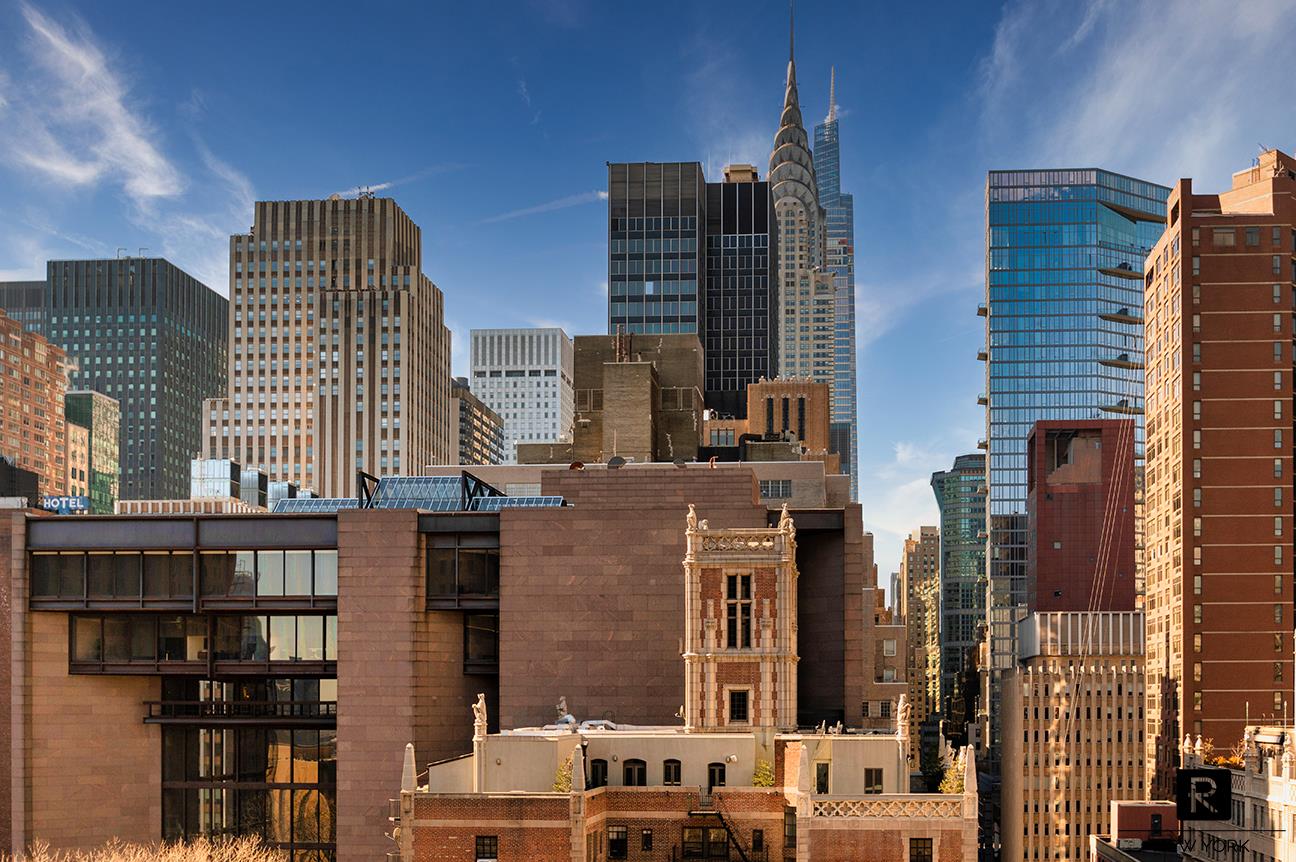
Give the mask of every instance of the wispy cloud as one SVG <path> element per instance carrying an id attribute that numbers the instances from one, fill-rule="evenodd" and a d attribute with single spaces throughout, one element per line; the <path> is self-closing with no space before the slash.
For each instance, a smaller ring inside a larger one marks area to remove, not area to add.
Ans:
<path id="1" fill-rule="evenodd" d="M 126 203 L 120 220 L 121 234 L 106 242 L 52 226 L 45 214 L 28 214 L 22 223 L 36 234 L 8 250 L 11 259 L 23 262 L 31 253 L 66 254 L 71 247 L 94 254 L 108 254 L 112 245 L 147 246 L 151 253 L 164 255 L 222 293 L 228 284 L 228 237 L 232 231 L 251 222 L 255 193 L 247 176 L 212 153 L 196 134 L 192 134 L 193 165 L 187 174 L 164 148 L 165 137 L 143 111 L 108 47 L 100 43 L 83 20 L 73 17 L 56 20 L 28 2 L 18 5 L 27 28 L 22 53 L 0 59 L 20 64 L 0 69 L 0 94 L 6 121 L 0 125 L 0 163 L 14 172 L 33 177 L 48 186 L 81 192 L 105 190 L 119 193 Z M 197 121 L 206 109 L 201 92 L 193 91 L 189 99 L 174 108 L 185 126 Z M 58 240 L 50 248 L 38 236 Z"/>
<path id="2" fill-rule="evenodd" d="M 11 159 L 42 173 L 57 183 L 83 185 L 107 178 L 119 183 L 126 194 L 139 206 L 158 198 L 176 197 L 186 186 L 182 174 L 153 143 L 157 131 L 127 105 L 127 90 L 87 28 L 79 21 L 70 29 L 49 18 L 34 7 L 23 2 L 19 7 L 29 28 L 29 55 L 41 76 L 34 92 L 5 137 L 5 147 Z"/>
<path id="3" fill-rule="evenodd" d="M 410 184 L 438 175 L 462 170 L 468 167 L 467 163 L 459 162 L 449 162 L 441 164 L 429 166 L 406 176 L 391 180 L 368 184 L 361 184 L 336 193 L 348 197 L 352 197 L 364 192 L 379 192 Z"/>
<path id="4" fill-rule="evenodd" d="M 701 149 L 705 174 L 717 178 L 725 165 L 737 163 L 757 165 L 763 174 L 769 158 L 777 119 L 777 105 L 752 99 L 752 82 L 742 73 L 741 57 L 729 38 L 717 33 L 695 33 L 686 50 L 686 56 L 698 63 L 687 77 L 687 85 L 683 87 L 685 115 Z"/>
<path id="5" fill-rule="evenodd" d="M 586 204 L 607 200 L 607 191 L 597 190 L 570 195 L 561 198 L 537 205 L 514 210 L 483 219 L 478 223 L 483 224 L 496 223 L 529 216 L 565 209 Z"/>

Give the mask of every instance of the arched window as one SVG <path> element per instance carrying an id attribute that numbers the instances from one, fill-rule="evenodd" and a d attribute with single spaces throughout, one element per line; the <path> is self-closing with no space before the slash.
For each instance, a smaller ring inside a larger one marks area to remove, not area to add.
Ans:
<path id="1" fill-rule="evenodd" d="M 707 768 L 708 778 L 708 792 L 717 787 L 725 787 L 725 782 L 726 768 L 724 763 L 709 763 Z"/>
<path id="2" fill-rule="evenodd" d="M 628 759 L 623 762 L 623 785 L 629 787 L 641 787 L 647 785 L 646 762 L 638 759 Z"/>
<path id="3" fill-rule="evenodd" d="M 589 781 L 588 785 L 590 789 L 606 786 L 608 782 L 608 765 L 606 760 L 602 759 L 594 759 L 590 761 L 589 774 Z"/>

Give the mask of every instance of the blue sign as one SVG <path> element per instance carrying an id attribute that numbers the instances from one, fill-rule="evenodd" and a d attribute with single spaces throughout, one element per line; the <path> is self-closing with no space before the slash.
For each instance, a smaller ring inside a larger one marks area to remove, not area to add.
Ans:
<path id="1" fill-rule="evenodd" d="M 89 513 L 90 505 L 89 498 L 85 496 L 45 496 L 40 498 L 40 508 L 59 514 Z"/>

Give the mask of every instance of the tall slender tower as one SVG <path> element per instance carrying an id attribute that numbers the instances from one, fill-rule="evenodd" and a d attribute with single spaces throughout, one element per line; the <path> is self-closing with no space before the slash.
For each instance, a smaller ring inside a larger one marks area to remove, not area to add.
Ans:
<path id="1" fill-rule="evenodd" d="M 778 269 L 779 277 L 779 375 L 786 377 L 809 378 L 832 385 L 834 381 L 835 296 L 833 274 L 825 269 L 827 215 L 820 203 L 814 165 L 799 105 L 792 31 L 784 103 L 769 165 L 769 180 L 779 227 Z"/>
<path id="2" fill-rule="evenodd" d="M 826 214 L 826 268 L 833 276 L 835 313 L 834 334 L 834 370 L 832 384 L 833 402 L 830 433 L 832 449 L 840 455 L 842 470 L 850 475 L 851 500 L 858 500 L 857 446 L 858 438 L 856 360 L 853 195 L 841 192 L 840 159 L 834 67 L 830 79 L 829 108 L 825 121 L 815 127 L 813 156 L 815 164 L 818 196 Z"/>
<path id="3" fill-rule="evenodd" d="M 230 458 L 267 471 L 271 480 L 294 481 L 327 497 L 355 496 L 357 469 L 381 476 L 417 471 L 426 465 L 451 463 L 450 334 L 444 323 L 443 293 L 422 271 L 421 230 L 391 198 L 344 199 L 335 195 L 326 200 L 257 201 L 252 231 L 231 237 L 229 394 L 207 401 L 203 458 Z"/>

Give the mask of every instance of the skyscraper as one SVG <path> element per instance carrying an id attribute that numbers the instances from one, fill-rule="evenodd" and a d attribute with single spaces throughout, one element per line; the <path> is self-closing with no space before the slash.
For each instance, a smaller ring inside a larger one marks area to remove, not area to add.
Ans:
<path id="1" fill-rule="evenodd" d="M 1167 798 L 1185 734 L 1213 739 L 1216 750 L 1227 751 L 1241 740 L 1247 723 L 1293 715 L 1293 410 L 1293 311 L 1296 295 L 1296 158 L 1272 149 L 1232 176 L 1231 188 L 1219 194 L 1198 194 L 1189 178 L 1180 180 L 1169 196 L 1165 234 L 1145 262 L 1147 354 L 1147 722 L 1145 759 L 1152 798 Z"/>
<path id="2" fill-rule="evenodd" d="M 777 221 L 768 182 L 760 181 L 755 168 L 749 165 L 726 166 L 723 183 L 706 182 L 705 221 L 706 258 L 701 293 L 705 311 L 702 338 L 705 357 L 705 400 L 707 407 L 725 416 L 746 417 L 746 388 L 750 384 L 777 374 Z"/>
<path id="3" fill-rule="evenodd" d="M 391 198 L 344 199 L 335 194 L 326 200 L 256 202 L 252 232 L 230 238 L 230 310 L 229 393 L 204 403 L 207 427 L 202 457 L 237 460 L 246 469 L 263 469 L 271 481 L 289 481 L 328 498 L 356 495 L 356 470 L 378 475 L 417 470 L 430 463 L 447 463 L 456 456 L 451 450 L 450 333 L 444 324 L 443 293 L 422 271 L 421 230 Z"/>
<path id="4" fill-rule="evenodd" d="M 985 459 L 983 454 L 957 455 L 950 470 L 933 473 L 931 483 L 940 513 L 940 543 L 941 619 L 940 623 L 942 715 L 946 716 L 952 736 L 961 737 L 966 724 L 974 719 L 975 690 L 965 690 L 963 683 L 979 638 L 979 629 L 984 624 L 986 592 L 981 582 L 985 574 L 985 512 L 986 508 Z"/>
<path id="5" fill-rule="evenodd" d="M 188 493 L 190 461 L 202 446 L 201 402 L 225 389 L 228 300 L 163 258 L 121 258 L 115 259 L 48 261 L 44 291 L 26 289 L 0 291 L 0 298 L 29 329 L 44 333 L 51 343 L 62 346 L 75 366 L 69 383 L 72 389 L 97 391 L 116 399 L 121 407 L 120 499 L 184 498 Z"/>
<path id="6" fill-rule="evenodd" d="M 457 463 L 464 465 L 499 464 L 503 462 L 503 422 L 497 414 L 471 391 L 467 378 L 457 377 L 452 380 L 453 409 L 457 419 L 455 423 Z"/>
<path id="7" fill-rule="evenodd" d="M 471 336 L 471 385 L 474 393 L 503 421 L 503 463 L 516 464 L 518 443 L 571 441 L 574 415 L 574 352 L 572 339 L 560 328 L 472 329 Z"/>
<path id="8" fill-rule="evenodd" d="M 1064 170 L 991 171 L 987 181 L 986 303 L 977 312 L 986 316 L 986 413 L 989 502 L 988 612 L 992 701 L 997 701 L 999 674 L 1015 666 L 1015 630 L 1026 603 L 1026 438 L 1033 422 L 1044 419 L 1135 418 L 1135 465 L 1141 465 L 1143 453 L 1142 261 L 1163 230 L 1167 188 L 1098 169 Z M 991 710 L 991 759 L 999 749 L 998 710 Z"/>
<path id="9" fill-rule="evenodd" d="M 913 531 L 904 542 L 900 576 L 901 586 L 901 610 L 907 633 L 908 658 L 906 676 L 908 683 L 911 711 L 909 735 L 913 762 L 916 767 L 920 762 L 920 727 L 938 710 L 941 699 L 939 662 L 940 556 L 940 535 L 937 527 L 923 526 Z"/>
<path id="10" fill-rule="evenodd" d="M 834 69 L 831 74 L 828 114 L 824 122 L 815 127 L 813 154 L 819 200 L 826 213 L 826 267 L 834 276 L 835 313 L 832 434 L 832 447 L 841 457 L 842 470 L 850 475 L 852 501 L 858 499 L 857 440 L 858 435 L 855 314 L 854 231 L 853 195 L 841 192 L 840 171 L 840 155 Z"/>
<path id="11" fill-rule="evenodd" d="M 89 433 L 88 472 L 87 483 L 91 514 L 112 514 L 119 495 L 120 465 L 120 407 L 116 400 L 99 392 L 87 391 L 67 392 L 65 399 L 65 415 L 67 422 L 85 427 Z"/>
<path id="12" fill-rule="evenodd" d="M 814 164 L 800 110 L 791 33 L 784 106 L 769 163 L 768 180 L 772 190 L 779 227 L 778 265 L 779 279 L 779 375 L 787 377 L 803 377 L 835 385 L 836 302 L 833 273 L 826 269 L 827 214 L 820 203 Z"/>
<path id="13" fill-rule="evenodd" d="M 65 352 L 39 334 L 24 330 L 19 323 L 0 311 L 0 456 L 7 457 L 16 467 L 37 474 L 39 493 L 46 495 L 64 495 L 68 484 L 68 443 L 63 404 L 67 385 L 69 365 Z"/>
<path id="14" fill-rule="evenodd" d="M 694 162 L 678 163 L 608 163 L 609 226 L 608 243 L 609 335 L 619 332 L 655 334 L 702 333 L 700 282 L 704 259 L 705 185 L 701 164 Z"/>

